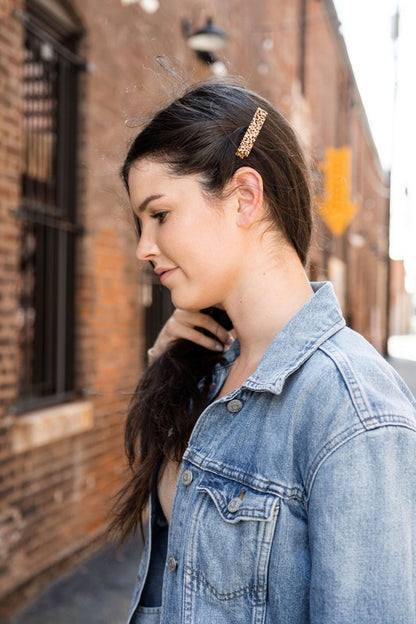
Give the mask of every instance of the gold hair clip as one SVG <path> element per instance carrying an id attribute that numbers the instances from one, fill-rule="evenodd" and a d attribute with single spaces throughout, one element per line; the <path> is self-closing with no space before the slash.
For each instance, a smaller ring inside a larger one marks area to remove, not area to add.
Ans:
<path id="1" fill-rule="evenodd" d="M 253 117 L 235 154 L 237 156 L 243 159 L 243 158 L 248 157 L 250 153 L 262 127 L 268 115 L 267 111 L 266 111 L 259 107 L 256 111 Z"/>

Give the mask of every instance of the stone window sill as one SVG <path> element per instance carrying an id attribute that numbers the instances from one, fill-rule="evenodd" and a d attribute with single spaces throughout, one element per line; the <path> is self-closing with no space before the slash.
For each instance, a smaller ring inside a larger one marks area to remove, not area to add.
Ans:
<path id="1" fill-rule="evenodd" d="M 12 429 L 12 448 L 14 453 L 19 453 L 31 450 L 92 429 L 94 423 L 93 404 L 88 401 L 76 401 L 32 412 L 25 415 L 16 417 Z"/>

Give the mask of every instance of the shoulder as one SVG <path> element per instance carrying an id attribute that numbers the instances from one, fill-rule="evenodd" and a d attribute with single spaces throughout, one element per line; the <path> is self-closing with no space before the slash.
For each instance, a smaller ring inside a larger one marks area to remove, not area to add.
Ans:
<path id="1" fill-rule="evenodd" d="M 297 460 L 300 464 L 304 483 L 330 457 L 351 440 L 380 428 L 399 428 L 416 433 L 416 403 L 410 392 L 395 371 L 363 337 L 346 327 L 322 343 L 306 362 L 287 379 L 281 398 L 290 415 L 287 425 L 296 441 Z"/>
<path id="2" fill-rule="evenodd" d="M 416 426 L 416 401 L 404 382 L 388 362 L 357 332 L 345 327 L 320 346 L 317 353 L 317 360 L 321 354 L 321 364 L 328 370 L 329 380 L 333 383 L 335 377 L 338 381 L 336 388 L 350 405 L 366 429 L 388 422 L 408 421 Z"/>
<path id="3" fill-rule="evenodd" d="M 416 423 L 416 401 L 404 382 L 393 368 L 363 337 L 349 328 L 345 327 L 319 345 L 316 350 L 288 380 L 287 392 L 298 393 L 312 408 L 316 408 L 323 417 L 326 412 L 344 407 L 366 428 L 391 417 L 404 418 Z"/>

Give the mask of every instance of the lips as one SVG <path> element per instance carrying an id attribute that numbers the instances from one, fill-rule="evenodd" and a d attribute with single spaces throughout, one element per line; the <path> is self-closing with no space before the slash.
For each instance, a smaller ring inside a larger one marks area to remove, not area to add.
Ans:
<path id="1" fill-rule="evenodd" d="M 161 282 L 163 283 L 176 271 L 177 267 L 169 268 L 162 268 L 160 267 L 155 269 L 155 273 L 159 276 Z"/>

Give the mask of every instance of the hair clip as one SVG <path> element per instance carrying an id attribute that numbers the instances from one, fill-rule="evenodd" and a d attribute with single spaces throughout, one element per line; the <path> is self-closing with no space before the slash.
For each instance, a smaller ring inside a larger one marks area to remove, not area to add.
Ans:
<path id="1" fill-rule="evenodd" d="M 259 107 L 256 111 L 249 125 L 237 150 L 235 155 L 243 159 L 243 158 L 248 157 L 250 153 L 262 127 L 268 115 L 268 112 Z"/>

